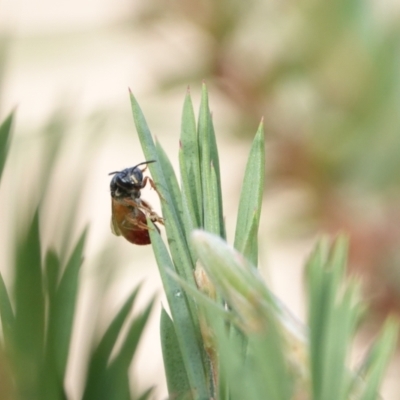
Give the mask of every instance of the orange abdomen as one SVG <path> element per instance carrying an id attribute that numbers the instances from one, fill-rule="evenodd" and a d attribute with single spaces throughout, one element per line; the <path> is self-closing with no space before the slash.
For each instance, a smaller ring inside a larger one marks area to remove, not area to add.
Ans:
<path id="1" fill-rule="evenodd" d="M 146 245 L 151 243 L 145 214 L 140 209 L 124 204 L 120 201 L 116 201 L 113 197 L 112 202 L 112 212 L 113 218 L 122 236 L 131 243 L 139 245 Z M 146 224 L 146 228 L 142 226 Z"/>

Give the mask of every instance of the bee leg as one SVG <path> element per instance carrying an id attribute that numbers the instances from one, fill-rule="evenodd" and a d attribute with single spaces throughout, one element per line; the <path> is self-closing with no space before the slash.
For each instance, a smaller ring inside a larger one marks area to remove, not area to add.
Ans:
<path id="1" fill-rule="evenodd" d="M 149 217 L 154 224 L 156 222 L 161 224 L 164 225 L 164 219 L 157 214 L 158 213 L 152 212 L 149 216 Z"/>
<path id="2" fill-rule="evenodd" d="M 145 213 L 148 218 L 154 223 L 156 222 L 161 224 L 164 225 L 164 219 L 160 216 L 154 211 L 150 208 L 141 205 L 138 208 Z"/>
<path id="3" fill-rule="evenodd" d="M 146 176 L 143 180 L 142 182 L 141 189 L 143 189 L 149 180 L 150 185 L 157 193 L 162 200 L 165 200 L 161 194 L 158 190 L 154 182 L 150 177 Z M 142 170 L 141 168 L 142 173 L 143 173 L 147 170 L 148 166 L 147 163 Z"/>
<path id="4" fill-rule="evenodd" d="M 161 224 L 164 225 L 164 221 L 163 218 L 158 215 L 152 208 L 148 202 L 142 199 L 135 201 L 131 199 L 124 199 L 124 204 L 131 207 L 135 209 L 136 208 L 145 214 L 145 216 L 149 217 L 150 218 L 152 222 L 156 222 Z M 128 219 L 131 224 L 135 225 L 140 228 L 145 228 L 141 225 L 145 225 L 146 228 L 149 228 L 143 223 L 142 222 L 139 226 L 140 221 L 139 220 L 138 222 L 136 217 L 126 217 L 126 219 Z"/>
<path id="5" fill-rule="evenodd" d="M 158 215 L 151 207 L 146 201 L 142 200 L 141 201 L 139 206 L 138 204 L 138 208 L 142 211 L 150 218 L 152 222 L 156 222 L 161 224 L 164 225 L 164 221 L 163 218 Z"/>
<path id="6" fill-rule="evenodd" d="M 150 186 L 156 191 L 161 200 L 165 201 L 165 199 L 162 195 L 158 190 L 154 182 L 150 177 L 146 176 L 143 180 L 141 188 L 142 190 L 149 181 Z"/>
<path id="7" fill-rule="evenodd" d="M 136 228 L 149 230 L 150 229 L 151 229 L 147 224 L 132 217 L 126 216 L 125 219 L 124 223 L 125 221 L 134 227 L 130 229 L 136 229 Z"/>

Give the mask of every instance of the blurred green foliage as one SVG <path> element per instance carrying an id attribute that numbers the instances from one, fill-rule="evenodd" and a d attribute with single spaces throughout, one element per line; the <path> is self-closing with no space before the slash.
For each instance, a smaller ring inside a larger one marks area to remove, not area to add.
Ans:
<path id="1" fill-rule="evenodd" d="M 64 144 L 69 122 L 64 113 L 55 113 L 54 117 L 43 131 L 43 137 L 34 137 L 40 144 L 43 140 L 42 163 L 37 177 L 31 174 L 32 192 L 18 197 L 15 202 L 19 212 L 13 214 L 13 219 L 20 219 L 16 231 L 3 238 L 11 248 L 10 264 L 2 267 L 0 275 L 0 313 L 2 332 L 0 343 L 0 398 L 6 400 L 18 399 L 23 400 L 51 400 L 72 398 L 65 386 L 68 364 L 71 360 L 72 333 L 75 326 L 78 307 L 78 295 L 83 289 L 81 283 L 81 268 L 87 232 L 87 228 L 76 238 L 74 234 L 78 204 L 86 171 L 80 175 L 77 185 L 64 192 L 63 207 L 64 213 L 56 220 L 51 221 L 52 229 L 62 234 L 56 238 L 62 242 L 57 251 L 54 241 L 49 244 L 42 225 L 48 218 L 45 205 L 51 190 L 49 183 Z M 152 388 L 141 394 L 131 392 L 131 381 L 129 370 L 144 328 L 152 310 L 154 299 L 133 319 L 130 315 L 140 289 L 136 287 L 102 334 L 92 329 L 93 317 L 87 317 L 84 329 L 89 338 L 87 342 L 89 356 L 82 356 L 77 362 L 87 376 L 83 379 L 84 391 L 83 398 L 87 400 L 96 399 L 148 399 L 152 392 Z M 13 113 L 0 125 L 0 178 L 3 171 L 10 143 Z M 28 176 L 26 170 L 30 158 L 26 153 L 21 168 L 25 170 L 24 179 Z M 13 277 L 8 285 L 3 278 L 4 273 Z M 11 171 L 12 179 L 17 179 L 18 171 Z M 120 336 L 123 326 L 127 328 L 126 334 Z M 2 190 L 1 196 L 11 195 Z M 94 309 L 100 308 L 98 304 L 93 304 Z M 68 218 L 63 221 L 66 212 Z"/>

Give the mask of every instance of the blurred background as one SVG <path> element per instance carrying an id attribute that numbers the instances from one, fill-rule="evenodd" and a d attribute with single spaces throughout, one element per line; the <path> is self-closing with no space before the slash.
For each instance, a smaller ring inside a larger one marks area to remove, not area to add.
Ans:
<path id="1" fill-rule="evenodd" d="M 68 2 L 41 0 L 5 0 L 0 4 L 0 113 L 2 121 L 11 110 L 17 108 L 11 151 L 0 188 L 0 266 L 6 280 L 13 280 L 8 270 L 12 237 L 40 200 L 45 216 L 40 224 L 46 241 L 66 256 L 72 244 L 66 239 L 89 223 L 90 228 L 83 269 L 73 353 L 68 368 L 67 390 L 74 400 L 79 398 L 83 379 L 79 360 L 89 353 L 84 341 L 92 321 L 107 321 L 107 311 L 113 311 L 137 283 L 144 280 L 143 305 L 156 292 L 165 304 L 151 247 L 134 246 L 110 233 L 109 173 L 144 161 L 130 111 L 128 86 L 140 103 L 152 131 L 177 167 L 181 109 L 188 84 L 197 109 L 203 79 L 208 86 L 219 148 L 228 239 L 232 241 L 243 171 L 252 138 L 263 115 L 266 130 L 267 178 L 260 237 L 263 274 L 290 309 L 304 321 L 302 266 L 318 234 L 345 232 L 350 236 L 350 272 L 363 276 L 366 297 L 371 305 L 365 341 L 390 312 L 400 313 L 400 7 L 399 1 L 319 0 L 282 1 L 274 0 L 178 0 L 171 2 L 156 0 L 72 0 Z M 140 388 L 157 385 L 155 399 L 166 398 L 158 331 L 159 306 L 147 330 L 132 372 Z M 398 398 L 399 389 L 390 377 L 395 375 L 395 362 L 383 391 L 384 398 Z M 147 188 L 142 195 L 159 210 L 157 196 Z"/>

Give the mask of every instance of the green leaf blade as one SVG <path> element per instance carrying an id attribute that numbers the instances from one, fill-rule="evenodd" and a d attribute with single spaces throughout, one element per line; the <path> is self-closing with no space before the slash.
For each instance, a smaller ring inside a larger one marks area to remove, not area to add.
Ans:
<path id="1" fill-rule="evenodd" d="M 220 211 L 220 202 L 218 199 L 218 182 L 215 169 L 212 163 L 210 169 L 210 173 L 207 180 L 206 185 L 204 197 L 205 201 L 204 204 L 207 204 L 204 214 L 204 229 L 208 232 L 221 236 L 221 234 L 224 230 L 223 226 L 221 226 Z"/>
<path id="2" fill-rule="evenodd" d="M 12 307 L 9 295 L 5 283 L 1 274 L 0 275 L 0 313 L 2 328 L 4 339 L 6 345 L 10 344 L 12 340 L 13 333 L 15 321 L 15 316 Z"/>
<path id="3" fill-rule="evenodd" d="M 143 113 L 135 97 L 130 92 L 131 105 L 136 128 L 143 151 L 147 160 L 156 160 L 156 163 L 149 164 L 149 168 L 158 190 L 162 196 L 161 205 L 165 222 L 165 227 L 172 256 L 178 271 L 180 275 L 185 277 L 189 281 L 194 282 L 192 270 L 194 268 L 189 249 L 187 243 L 185 233 L 178 216 L 178 211 L 174 207 L 175 202 L 172 200 L 167 179 L 165 178 L 161 163 L 159 159 L 158 153 Z"/>
<path id="4" fill-rule="evenodd" d="M 173 398 L 184 398 L 185 394 L 187 395 L 187 400 L 192 398 L 188 379 L 181 353 L 173 322 L 163 307 L 161 312 L 160 321 L 160 333 L 163 358 L 169 396 Z"/>
<path id="5" fill-rule="evenodd" d="M 51 304 L 55 301 L 54 299 L 57 289 L 60 274 L 61 266 L 61 262 L 56 252 L 52 250 L 48 250 L 46 254 L 45 263 L 45 277 L 46 287 L 47 293 L 49 297 L 49 303 Z"/>
<path id="6" fill-rule="evenodd" d="M 180 286 L 168 273 L 168 271 L 175 272 L 175 268 L 164 244 L 159 234 L 155 230 L 151 230 L 150 235 L 160 274 L 166 294 L 174 323 L 175 330 L 188 378 L 191 387 L 199 398 L 207 398 L 209 393 L 204 365 L 200 334 L 196 325 L 193 320 L 192 313 L 185 293 Z"/>
<path id="7" fill-rule="evenodd" d="M 395 351 L 399 333 L 399 322 L 393 318 L 389 318 L 386 322 L 378 338 L 370 350 L 367 356 L 363 370 L 361 371 L 363 378 L 364 376 L 365 383 L 360 400 L 375 400 L 378 396 L 379 388 L 384 377 L 385 370 L 389 361 L 393 356 Z"/>
<path id="8" fill-rule="evenodd" d="M 346 364 L 347 358 L 362 312 L 359 287 L 353 282 L 344 283 L 344 275 L 347 256 L 347 240 L 342 237 L 336 240 L 330 251 L 327 241 L 321 241 L 307 265 L 307 283 L 309 295 L 310 358 L 313 394 L 313 398 L 317 399 L 322 398 L 329 400 L 339 399 L 344 400 L 348 398 L 351 388 L 351 379 Z"/>
<path id="9" fill-rule="evenodd" d="M 224 238 L 226 236 L 223 215 L 223 209 L 221 185 L 220 171 L 218 151 L 214 129 L 211 115 L 209 107 L 208 92 L 205 84 L 203 82 L 202 91 L 202 96 L 199 114 L 198 125 L 198 135 L 200 155 L 201 165 L 202 193 L 203 197 L 202 202 L 203 206 L 204 224 L 205 229 L 214 229 L 216 223 L 218 225 L 218 232 L 213 232 Z M 215 216 L 215 210 L 208 207 L 211 202 L 217 205 L 218 211 L 216 221 L 212 221 Z"/>
<path id="10" fill-rule="evenodd" d="M 52 303 L 50 304 L 49 317 L 48 340 L 47 351 L 55 360 L 55 365 L 60 377 L 64 377 L 68 356 L 72 330 L 73 326 L 79 281 L 79 273 L 83 258 L 83 250 L 87 234 L 86 229 L 82 234 L 72 252 L 58 286 L 54 294 Z"/>
<path id="11" fill-rule="evenodd" d="M 123 400 L 129 398 L 130 389 L 129 384 L 129 368 L 132 362 L 140 341 L 154 305 L 154 299 L 152 299 L 140 315 L 134 318 L 129 328 L 125 339 L 120 349 L 115 357 L 107 368 L 105 380 L 113 391 L 112 398 L 116 400 Z"/>
<path id="12" fill-rule="evenodd" d="M 265 176 L 265 147 L 263 121 L 261 121 L 252 145 L 246 166 L 239 205 L 235 236 L 234 247 L 250 260 L 252 264 L 256 266 L 258 261 L 258 230 L 261 213 L 262 202 L 264 190 Z M 249 246 L 250 242 L 254 245 Z"/>
<path id="13" fill-rule="evenodd" d="M 0 181 L 2 176 L 3 171 L 6 161 L 11 140 L 11 130 L 13 123 L 14 116 L 14 112 L 11 112 L 3 122 L 0 126 Z"/>
<path id="14" fill-rule="evenodd" d="M 140 289 L 141 285 L 138 285 L 133 291 L 122 306 L 111 322 L 91 356 L 87 373 L 86 383 L 83 396 L 83 400 L 100 399 L 106 399 L 113 394 L 109 392 L 107 377 L 107 367 L 113 350 L 123 326 L 134 304 Z"/>
<path id="15" fill-rule="evenodd" d="M 15 319 L 13 341 L 15 350 L 16 370 L 16 375 L 19 379 L 17 386 L 21 394 L 28 393 L 37 394 L 39 390 L 39 377 L 41 370 L 37 367 L 42 365 L 43 359 L 44 336 L 45 322 L 45 308 L 41 262 L 41 251 L 39 225 L 39 214 L 37 210 L 27 232 L 17 243 L 15 251 L 16 268 L 14 285 L 15 291 Z"/>
<path id="16" fill-rule="evenodd" d="M 159 162 L 162 168 L 164 176 L 167 182 L 167 187 L 170 194 L 171 201 L 173 202 L 172 206 L 174 209 L 180 226 L 182 226 L 182 200 L 181 191 L 179 187 L 178 181 L 176 177 L 175 172 L 170 161 L 167 156 L 160 143 L 157 140 L 156 144 L 156 148 Z"/>
<path id="17" fill-rule="evenodd" d="M 202 190 L 200 159 L 198 137 L 196 128 L 196 124 L 192 101 L 188 90 L 184 103 L 182 115 L 179 159 L 180 163 L 182 194 L 186 199 L 192 220 L 192 229 L 203 226 Z"/>

